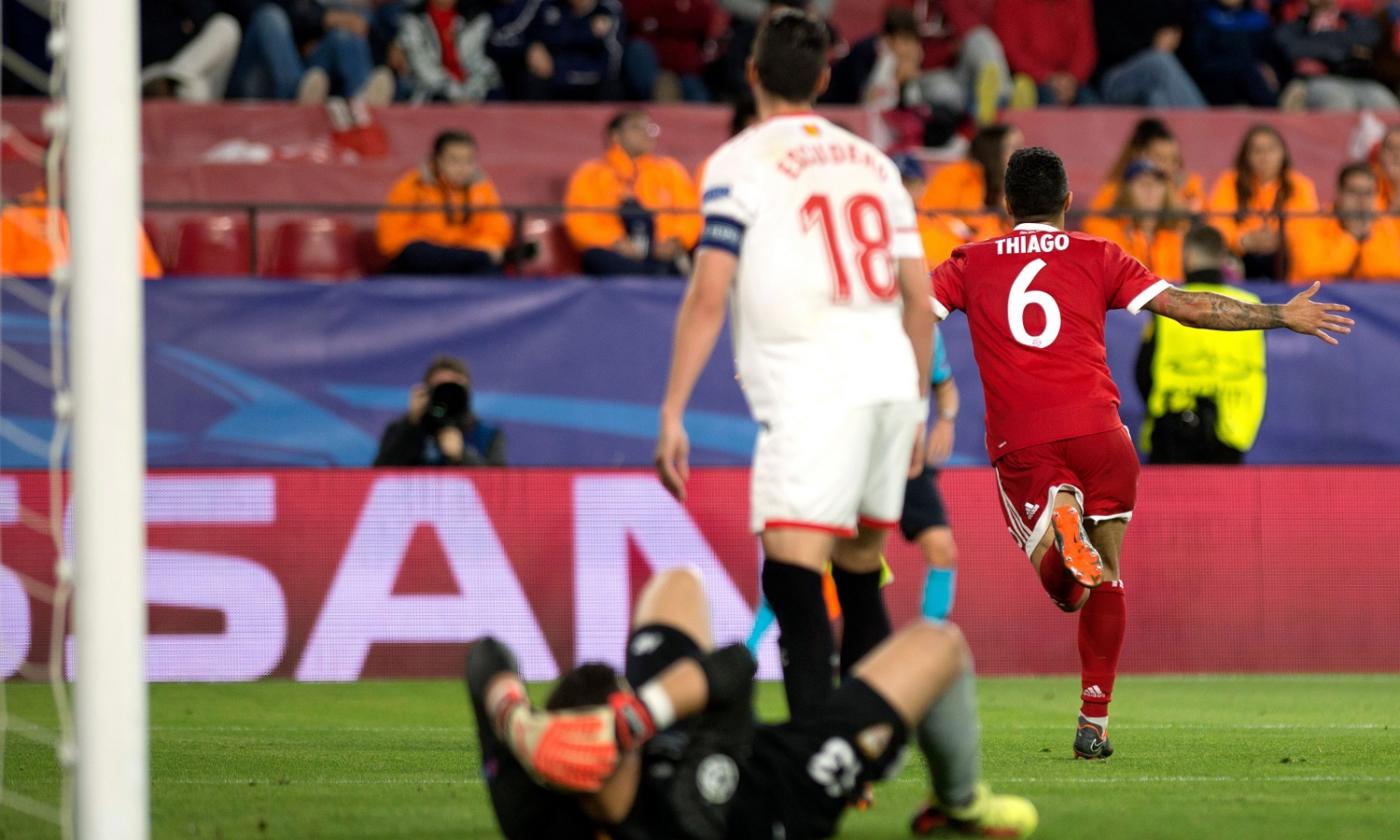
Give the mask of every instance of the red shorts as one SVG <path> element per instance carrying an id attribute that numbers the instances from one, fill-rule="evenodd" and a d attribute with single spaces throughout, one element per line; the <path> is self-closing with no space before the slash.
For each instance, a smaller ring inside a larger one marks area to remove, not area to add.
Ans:
<path id="1" fill-rule="evenodd" d="M 1012 536 L 1030 557 L 1049 527 L 1055 495 L 1063 489 L 1078 496 L 1087 520 L 1130 519 L 1136 499 L 1136 485 L 1140 470 L 1137 454 L 1127 429 L 1122 427 L 1114 430 L 1040 444 L 1011 452 L 993 463 L 1004 515 Z"/>

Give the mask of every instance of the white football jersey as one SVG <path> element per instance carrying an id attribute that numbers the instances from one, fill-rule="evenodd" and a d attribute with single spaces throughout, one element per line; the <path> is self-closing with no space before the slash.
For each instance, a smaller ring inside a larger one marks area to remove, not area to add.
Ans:
<path id="1" fill-rule="evenodd" d="M 892 161 L 874 146 L 813 113 L 772 117 L 733 138 L 714 153 L 706 167 L 702 204 L 706 224 L 699 246 L 719 248 L 738 255 L 737 279 L 731 303 L 737 369 L 745 392 L 754 408 L 778 403 L 837 400 L 849 406 L 919 398 L 916 361 L 901 322 L 902 306 L 895 260 L 923 257 L 914 206 Z"/>

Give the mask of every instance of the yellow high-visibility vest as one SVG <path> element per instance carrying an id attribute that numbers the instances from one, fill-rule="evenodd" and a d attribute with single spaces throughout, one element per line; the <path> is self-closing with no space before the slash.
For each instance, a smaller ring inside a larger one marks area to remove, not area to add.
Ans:
<path id="1" fill-rule="evenodd" d="M 1210 397 L 1218 408 L 1216 435 L 1222 443 L 1242 451 L 1250 450 L 1255 440 L 1263 417 L 1266 395 L 1266 352 L 1265 337 L 1262 331 L 1225 332 L 1187 327 L 1169 318 L 1155 316 L 1147 328 L 1147 338 L 1155 331 L 1155 348 L 1151 364 L 1152 383 L 1141 440 L 1144 451 L 1149 451 L 1154 420 L 1164 415 L 1194 409 L 1198 397 Z M 1206 283 L 1189 283 L 1182 287 L 1186 291 L 1211 292 L 1249 303 L 1260 303 L 1259 296 L 1232 286 Z"/>

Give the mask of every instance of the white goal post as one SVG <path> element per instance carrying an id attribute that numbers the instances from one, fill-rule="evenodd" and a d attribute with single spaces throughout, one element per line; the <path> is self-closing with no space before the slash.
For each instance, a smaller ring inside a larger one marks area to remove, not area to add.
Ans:
<path id="1" fill-rule="evenodd" d="M 76 643 L 77 830 L 80 840 L 144 840 L 149 836 L 147 714 L 144 656 L 146 613 L 144 594 L 145 538 L 143 487 L 145 469 L 142 280 L 140 276 L 137 232 L 140 226 L 140 117 L 137 0 L 68 0 L 65 51 L 69 69 L 67 124 L 70 141 L 67 170 L 72 289 L 69 339 L 73 393 L 72 495 L 76 565 L 74 615 Z"/>

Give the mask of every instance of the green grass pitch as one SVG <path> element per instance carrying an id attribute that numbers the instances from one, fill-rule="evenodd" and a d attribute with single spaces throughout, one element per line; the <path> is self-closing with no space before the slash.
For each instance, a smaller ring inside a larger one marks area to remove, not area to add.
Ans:
<path id="1" fill-rule="evenodd" d="M 997 789 L 1029 795 L 1040 807 L 1042 838 L 1400 838 L 1400 676 L 1129 677 L 1119 680 L 1111 734 L 1117 754 L 1105 763 L 1076 762 L 1069 758 L 1078 682 L 1067 678 L 982 679 L 980 687 L 986 777 Z M 156 685 L 151 688 L 152 825 L 157 838 L 486 838 L 496 834 L 479 774 L 469 711 L 458 683 L 405 681 L 323 685 L 272 682 L 230 685 Z M 848 815 L 839 836 L 846 838 L 905 838 L 907 819 L 925 793 L 924 767 L 916 758 L 897 779 L 881 786 L 874 812 Z M 9 733 L 4 758 L 4 786 L 44 802 L 56 802 L 59 783 L 51 750 Z M 54 719 L 46 685 L 5 685 L 10 714 L 48 725 Z M 0 839 L 57 837 L 56 828 L 0 806 Z M 758 694 L 762 715 L 782 714 L 781 690 L 765 683 Z"/>

